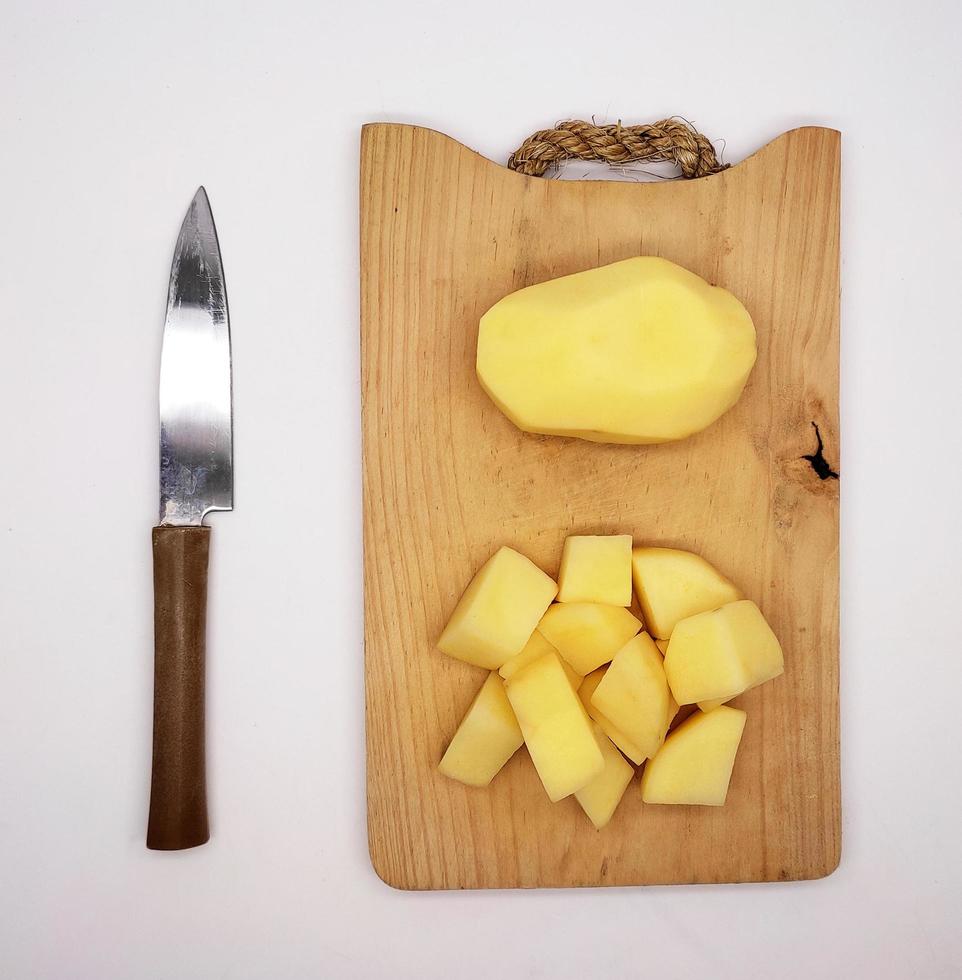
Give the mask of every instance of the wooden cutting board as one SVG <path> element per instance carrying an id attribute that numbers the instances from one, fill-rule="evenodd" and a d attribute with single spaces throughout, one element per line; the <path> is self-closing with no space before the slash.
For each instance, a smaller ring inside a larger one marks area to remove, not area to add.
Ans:
<path id="1" fill-rule="evenodd" d="M 635 183 L 533 179 L 508 171 L 439 133 L 416 127 L 377 124 L 364 127 L 361 152 L 361 319 L 368 827 L 372 865 L 388 884 L 407 889 L 567 886 L 786 880 L 822 877 L 836 868 L 840 853 L 838 673 L 838 472 L 839 132 L 807 127 L 784 134 L 727 172 L 689 182 Z M 568 533 L 629 533 L 640 542 L 692 549 L 712 561 L 760 604 L 785 648 L 786 674 L 736 700 L 749 716 L 725 807 L 644 806 L 636 778 L 607 829 L 596 833 L 573 798 L 551 805 L 524 750 L 519 751 L 485 791 L 440 777 L 435 766 L 486 673 L 440 654 L 434 643 L 474 570 L 502 543 L 515 547 L 554 575 Z M 705 432 L 681 442 L 653 447 L 614 446 L 520 433 L 480 389 L 473 370 L 479 316 L 499 298 L 523 286 L 639 254 L 664 256 L 729 289 L 746 304 L 758 328 L 759 358 L 745 393 L 735 408 Z"/>

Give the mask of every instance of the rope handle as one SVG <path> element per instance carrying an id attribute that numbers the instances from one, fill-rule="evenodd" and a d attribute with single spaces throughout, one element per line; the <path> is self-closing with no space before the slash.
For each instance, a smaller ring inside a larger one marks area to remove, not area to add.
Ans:
<path id="1" fill-rule="evenodd" d="M 630 126 L 623 126 L 620 121 L 616 125 L 600 126 L 581 120 L 559 122 L 554 128 L 538 131 L 524 141 L 508 160 L 508 168 L 527 175 L 542 176 L 551 168 L 568 159 L 604 162 L 613 167 L 638 162 L 672 162 L 679 168 L 684 179 L 692 179 L 718 173 L 730 166 L 719 161 L 712 143 L 686 120 L 679 117 L 671 117 L 651 124 Z"/>

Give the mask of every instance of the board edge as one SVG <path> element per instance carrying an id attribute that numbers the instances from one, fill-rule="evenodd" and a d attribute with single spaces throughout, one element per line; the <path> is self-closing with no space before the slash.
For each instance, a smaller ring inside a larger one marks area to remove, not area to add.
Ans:
<path id="1" fill-rule="evenodd" d="M 558 179 L 549 177 L 536 177 L 519 173 L 495 161 L 446 133 L 423 125 L 392 122 L 371 121 L 361 125 L 361 141 L 363 146 L 366 140 L 372 139 L 381 131 L 388 132 L 409 133 L 411 137 L 451 144 L 461 152 L 475 157 L 485 165 L 506 173 L 521 181 L 539 181 Z M 813 125 L 803 125 L 781 132 L 737 162 L 716 173 L 693 179 L 700 181 L 726 179 L 738 170 L 770 152 L 780 152 L 784 144 L 794 139 L 816 136 L 830 139 L 839 146 L 842 134 L 840 130 L 832 127 Z M 634 184 L 626 181 L 626 186 L 645 187 L 650 181 L 640 181 Z M 571 182 L 591 183 L 604 182 L 606 178 L 600 178 L 596 181 L 579 179 Z M 672 178 L 685 183 L 684 177 Z"/>

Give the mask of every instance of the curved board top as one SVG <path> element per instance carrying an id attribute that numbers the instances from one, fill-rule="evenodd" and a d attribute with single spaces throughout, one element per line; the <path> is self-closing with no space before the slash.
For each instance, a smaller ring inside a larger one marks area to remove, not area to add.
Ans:
<path id="1" fill-rule="evenodd" d="M 786 880 L 820 877 L 834 870 L 840 855 L 838 711 L 838 357 L 840 133 L 808 126 L 782 134 L 736 166 L 707 178 L 653 182 L 550 180 L 511 172 L 444 135 L 422 127 L 376 123 L 364 127 L 361 148 L 361 344 L 364 511 L 368 834 L 374 870 L 392 886 L 419 889 Z M 706 556 L 763 608 L 785 650 L 786 674 L 736 699 L 749 717 L 725 807 L 645 806 L 635 779 L 608 827 L 596 833 L 573 798 L 551 805 L 523 748 L 485 790 L 470 789 L 440 776 L 436 763 L 486 674 L 440 654 L 435 640 L 474 571 L 500 544 L 512 545 L 554 575 L 568 533 L 632 533 L 638 542 L 684 547 Z M 647 447 L 606 445 L 521 433 L 497 410 L 477 384 L 474 361 L 479 316 L 505 294 L 526 285 L 639 254 L 662 255 L 731 290 L 751 311 L 758 333 L 759 359 L 739 404 L 708 429 L 682 442 Z"/>
<path id="2" fill-rule="evenodd" d="M 440 141 L 459 151 L 473 155 L 480 162 L 504 170 L 518 178 L 526 180 L 544 180 L 544 177 L 532 177 L 512 171 L 445 133 L 428 127 L 410 124 L 385 122 L 369 122 L 361 127 L 362 139 L 367 139 L 377 134 L 378 130 L 398 134 L 407 132 L 420 138 Z M 732 172 L 798 135 L 820 135 L 831 143 L 840 144 L 841 132 L 835 128 L 807 125 L 785 131 L 736 164 L 719 173 L 700 178 L 698 180 L 710 180 L 721 177 Z M 651 181 L 655 184 L 665 181 Z"/>

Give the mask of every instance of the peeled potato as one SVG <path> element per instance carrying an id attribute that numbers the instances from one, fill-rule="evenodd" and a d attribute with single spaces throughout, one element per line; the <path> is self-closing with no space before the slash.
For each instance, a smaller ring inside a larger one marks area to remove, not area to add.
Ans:
<path id="1" fill-rule="evenodd" d="M 657 804 L 724 805 L 736 755 L 746 721 L 745 711 L 721 705 L 708 715 L 698 711 L 670 733 L 656 755 L 646 763 L 641 782 L 642 798 L 645 803 Z"/>
<path id="2" fill-rule="evenodd" d="M 538 625 L 538 630 L 582 677 L 612 659 L 619 649 L 642 628 L 642 623 L 624 607 L 593 603 L 556 603 L 549 607 Z"/>
<path id="3" fill-rule="evenodd" d="M 558 581 L 559 587 L 558 602 L 593 602 L 628 607 L 632 600 L 632 535 L 578 535 L 568 537 L 564 545 Z"/>
<path id="4" fill-rule="evenodd" d="M 749 600 L 740 600 L 683 620 L 677 624 L 672 634 L 664 661 L 664 667 L 673 696 L 679 704 L 702 702 L 724 702 L 748 689 L 780 675 L 784 669 L 783 654 L 778 640 L 758 607 Z"/>
<path id="5" fill-rule="evenodd" d="M 438 648 L 448 655 L 477 666 L 497 670 L 509 659 L 523 650 L 543 614 L 557 593 L 557 584 L 529 559 L 508 547 L 502 547 L 482 566 L 466 589 L 438 640 Z"/>
<path id="6" fill-rule="evenodd" d="M 593 695 L 609 667 L 604 666 L 597 669 L 585 677 L 578 691 L 578 695 L 590 718 L 598 724 L 604 733 L 620 750 L 627 757 L 639 765 L 644 762 L 646 755 L 628 736 L 614 725 L 592 702 Z M 666 724 L 666 730 L 670 722 L 670 718 Z"/>
<path id="7" fill-rule="evenodd" d="M 462 720 L 439 765 L 439 772 L 466 785 L 480 787 L 487 786 L 508 760 L 523 743 L 522 733 L 504 689 L 503 682 L 496 672 L 491 671 Z"/>
<path id="8" fill-rule="evenodd" d="M 632 573 L 634 586 L 648 631 L 655 637 L 666 639 L 670 637 L 675 626 L 680 620 L 742 598 L 738 589 L 701 556 L 688 551 L 657 547 L 638 547 L 632 551 Z"/>
<path id="9" fill-rule="evenodd" d="M 641 633 L 631 639 L 618 651 L 591 697 L 591 702 L 619 731 L 623 732 L 644 758 L 652 757 L 663 743 L 670 720 L 669 711 L 670 694 L 661 656 L 648 633 Z"/>
<path id="10" fill-rule="evenodd" d="M 551 802 L 573 795 L 598 830 L 610 821 L 638 765 L 644 765 L 641 787 L 644 803 L 723 805 L 747 715 L 724 702 L 784 671 L 781 645 L 760 610 L 702 558 L 688 552 L 656 547 L 631 548 L 631 535 L 576 535 L 567 537 L 558 584 L 524 556 L 504 546 L 475 575 L 451 616 L 438 644 L 445 653 L 490 671 L 437 766 L 441 774 L 471 786 L 487 786 L 521 744 L 525 746 Z M 632 578 L 642 609 L 645 625 L 625 606 Z M 680 705 L 694 704 L 699 709 L 672 728 Z"/>
<path id="11" fill-rule="evenodd" d="M 577 801 L 596 828 L 600 831 L 608 824 L 634 775 L 634 770 L 606 736 L 599 726 L 595 725 L 594 732 L 604 759 L 604 767 L 598 775 L 574 794 Z"/>
<path id="12" fill-rule="evenodd" d="M 515 673 L 505 683 L 505 690 L 520 727 L 529 753 L 550 800 L 555 802 L 583 788 L 603 770 L 604 759 L 590 721 L 556 654 L 547 654 Z"/>
<path id="13" fill-rule="evenodd" d="M 504 663 L 499 671 L 501 677 L 506 681 L 519 671 L 544 655 L 551 654 L 557 657 L 574 691 L 578 691 L 584 678 L 579 674 L 562 658 L 558 652 L 536 629 L 522 651 Z"/>
<path id="14" fill-rule="evenodd" d="M 515 425 L 528 432 L 578 437 L 599 442 L 646 444 L 682 439 L 709 426 L 738 400 L 756 359 L 755 329 L 749 313 L 733 295 L 666 259 L 638 257 L 534 285 L 510 294 L 494 305 L 481 319 L 477 353 L 477 373 L 484 390 Z"/>

